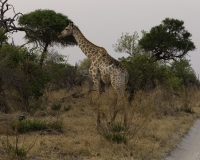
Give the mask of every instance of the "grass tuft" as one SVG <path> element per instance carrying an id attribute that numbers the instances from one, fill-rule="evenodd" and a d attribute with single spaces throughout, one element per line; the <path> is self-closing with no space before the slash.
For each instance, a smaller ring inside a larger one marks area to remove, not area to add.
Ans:
<path id="1" fill-rule="evenodd" d="M 13 129 L 18 131 L 20 133 L 24 133 L 28 132 L 39 131 L 48 129 L 52 129 L 57 131 L 61 131 L 63 126 L 63 125 L 62 121 L 58 120 L 50 122 L 48 122 L 37 119 L 29 120 L 31 119 L 27 119 L 20 121 L 14 124 Z"/>

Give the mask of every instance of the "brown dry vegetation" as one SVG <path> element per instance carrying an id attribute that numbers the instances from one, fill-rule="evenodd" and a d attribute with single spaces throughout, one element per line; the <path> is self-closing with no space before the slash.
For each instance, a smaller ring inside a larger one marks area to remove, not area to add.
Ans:
<path id="1" fill-rule="evenodd" d="M 43 105 L 45 109 L 39 109 L 32 115 L 28 115 L 27 118 L 30 119 L 37 118 L 42 120 L 51 121 L 58 119 L 63 122 L 63 129 L 61 132 L 52 130 L 46 130 L 21 134 L 16 133 L 12 128 L 12 120 L 8 121 L 1 119 L 0 140 L 0 149 L 1 155 L 0 159 L 11 159 L 11 153 L 8 151 L 9 145 L 15 147 L 22 148 L 26 151 L 28 151 L 25 159 L 52 160 L 58 159 L 81 160 L 87 159 L 96 160 L 114 160 L 118 159 L 123 160 L 145 160 L 160 159 L 167 154 L 178 144 L 183 136 L 188 130 L 195 119 L 199 117 L 200 111 L 200 91 L 195 88 L 188 89 L 181 93 L 174 93 L 170 88 L 166 89 L 159 86 L 151 91 L 138 91 L 131 102 L 124 102 L 124 105 L 127 105 L 128 115 L 128 129 L 123 132 L 127 139 L 127 143 L 117 143 L 106 139 L 105 137 L 109 130 L 106 123 L 109 122 L 112 113 L 112 109 L 116 102 L 116 95 L 112 88 L 108 88 L 104 94 L 102 95 L 98 104 L 97 103 L 93 92 L 87 93 L 88 86 L 84 87 L 77 87 L 67 93 L 65 89 L 46 93 L 44 98 L 45 102 Z M 100 106 L 103 117 L 102 122 L 102 126 L 98 128 L 96 126 L 96 114 L 97 106 Z M 52 111 L 51 106 L 55 103 L 62 103 L 62 108 L 58 111 Z M 72 98 L 72 93 L 83 94 L 85 95 L 78 98 Z M 115 121 L 121 122 L 124 116 L 119 113 Z M 70 105 L 71 107 L 67 112 L 63 109 Z M 189 113 L 193 110 L 194 114 Z M 1 112 L 1 118 L 3 115 Z"/>

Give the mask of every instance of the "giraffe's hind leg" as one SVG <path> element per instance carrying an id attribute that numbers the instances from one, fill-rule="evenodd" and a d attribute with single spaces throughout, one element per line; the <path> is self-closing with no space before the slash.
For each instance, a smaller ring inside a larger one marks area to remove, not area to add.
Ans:
<path id="1" fill-rule="evenodd" d="M 123 108 L 124 116 L 124 126 L 127 126 L 127 118 L 126 105 L 124 103 L 124 99 L 125 85 L 125 81 L 122 80 L 121 82 L 117 81 L 117 80 L 121 79 L 119 78 L 120 79 L 115 79 L 112 81 L 111 79 L 111 83 L 114 89 L 116 90 L 118 98 L 117 100 L 117 104 L 114 107 L 113 115 L 111 119 L 111 122 L 115 121 L 115 119 L 117 115 L 117 114 L 119 111 L 120 110 Z"/>
<path id="2" fill-rule="evenodd" d="M 114 112 L 112 117 L 111 122 L 115 121 L 115 119 L 117 115 L 118 112 L 122 109 L 123 109 L 124 116 L 123 114 L 124 120 L 124 125 L 126 128 L 127 124 L 127 118 L 126 105 L 124 103 L 124 98 L 120 98 L 122 97 L 118 98 L 116 106 L 114 106 Z"/>

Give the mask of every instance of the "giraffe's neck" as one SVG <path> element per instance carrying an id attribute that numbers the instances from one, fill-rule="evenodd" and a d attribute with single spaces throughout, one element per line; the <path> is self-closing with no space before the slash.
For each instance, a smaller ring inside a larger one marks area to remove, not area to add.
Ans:
<path id="1" fill-rule="evenodd" d="M 95 45 L 85 38 L 85 37 L 82 33 L 78 28 L 74 26 L 74 28 L 73 35 L 78 45 L 82 51 L 89 59 L 93 59 L 94 56 L 95 58 L 95 54 L 97 54 L 99 49 L 101 49 L 101 47 Z"/>

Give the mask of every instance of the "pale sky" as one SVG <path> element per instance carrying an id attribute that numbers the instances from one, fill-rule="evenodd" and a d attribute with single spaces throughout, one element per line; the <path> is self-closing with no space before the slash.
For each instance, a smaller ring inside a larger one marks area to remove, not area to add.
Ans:
<path id="1" fill-rule="evenodd" d="M 166 18 L 173 18 L 183 20 L 185 28 L 192 34 L 192 39 L 197 49 L 189 53 L 188 59 L 190 59 L 192 66 L 196 73 L 200 75 L 200 66 L 199 62 L 200 58 L 199 52 L 200 44 L 200 0 L 8 0 L 8 3 L 14 6 L 16 12 L 27 13 L 34 11 L 37 9 L 50 9 L 68 16 L 79 28 L 88 40 L 97 45 L 105 48 L 111 56 L 116 58 L 129 55 L 126 54 L 116 53 L 111 45 L 115 44 L 122 34 L 122 32 L 127 32 L 131 34 L 137 31 L 141 36 L 141 30 L 149 31 L 153 27 L 160 24 Z M 77 46 L 68 48 L 59 49 L 59 53 L 66 55 L 69 55 L 69 63 L 73 64 L 86 57 Z M 14 36 L 14 40 L 16 44 L 23 44 L 22 35 L 20 33 Z M 10 13 L 7 16 L 9 17 Z"/>

